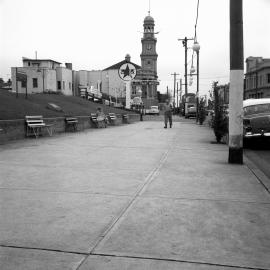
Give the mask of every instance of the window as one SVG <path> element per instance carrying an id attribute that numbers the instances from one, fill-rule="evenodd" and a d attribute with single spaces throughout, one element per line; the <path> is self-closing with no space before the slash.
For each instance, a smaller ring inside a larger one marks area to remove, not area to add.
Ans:
<path id="1" fill-rule="evenodd" d="M 69 90 L 71 90 L 71 82 L 69 82 Z"/>
<path id="2" fill-rule="evenodd" d="M 57 89 L 60 90 L 61 90 L 61 81 L 57 81 Z"/>
<path id="3" fill-rule="evenodd" d="M 28 62 L 28 66 L 31 66 L 31 64 L 32 63 Z"/>
<path id="4" fill-rule="evenodd" d="M 38 88 L 38 82 L 37 78 L 33 78 L 33 88 Z"/>
<path id="5" fill-rule="evenodd" d="M 65 81 L 63 81 L 63 90 L 65 90 Z"/>
<path id="6" fill-rule="evenodd" d="M 26 80 L 22 80 L 21 85 L 21 87 L 26 88 L 27 84 L 27 81 Z"/>
<path id="7" fill-rule="evenodd" d="M 268 73 L 267 76 L 267 82 L 269 85 L 270 81 L 270 73 Z"/>
<path id="8" fill-rule="evenodd" d="M 147 64 L 150 65 L 151 63 L 151 61 L 147 61 Z"/>

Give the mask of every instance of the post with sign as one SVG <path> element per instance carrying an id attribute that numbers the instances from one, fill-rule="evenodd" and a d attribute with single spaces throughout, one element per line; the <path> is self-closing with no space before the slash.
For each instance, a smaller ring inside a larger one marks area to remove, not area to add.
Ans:
<path id="1" fill-rule="evenodd" d="M 136 69 L 136 67 L 131 63 L 127 61 L 127 62 L 122 65 L 121 66 L 118 71 L 119 77 L 125 82 L 126 88 L 126 108 L 129 109 L 130 109 L 131 105 L 131 87 L 132 81 L 135 77 L 137 72 Z"/>

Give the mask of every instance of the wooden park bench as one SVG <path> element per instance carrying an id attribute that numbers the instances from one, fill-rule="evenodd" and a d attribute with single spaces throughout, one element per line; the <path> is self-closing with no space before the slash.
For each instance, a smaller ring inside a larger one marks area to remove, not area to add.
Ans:
<path id="1" fill-rule="evenodd" d="M 98 126 L 97 120 L 97 116 L 96 113 L 91 113 L 90 118 L 91 125 L 97 128 Z"/>
<path id="2" fill-rule="evenodd" d="M 78 119 L 75 117 L 66 117 L 65 120 L 65 129 L 66 131 L 70 130 L 77 131 L 78 129 Z"/>
<path id="3" fill-rule="evenodd" d="M 126 124 L 128 124 L 129 123 L 129 119 L 128 114 L 122 114 L 122 122 Z"/>
<path id="4" fill-rule="evenodd" d="M 113 125 L 116 125 L 117 117 L 115 113 L 109 113 L 108 116 L 109 123 Z"/>
<path id="5" fill-rule="evenodd" d="M 48 131 L 49 136 L 52 136 L 53 131 L 52 126 L 53 128 L 53 124 L 46 124 L 43 119 L 43 116 L 39 116 L 41 115 L 37 116 L 25 116 L 26 130 L 26 137 L 35 135 L 34 136 L 37 138 L 41 133 L 42 135 L 42 129 L 46 129 L 47 133 Z"/>

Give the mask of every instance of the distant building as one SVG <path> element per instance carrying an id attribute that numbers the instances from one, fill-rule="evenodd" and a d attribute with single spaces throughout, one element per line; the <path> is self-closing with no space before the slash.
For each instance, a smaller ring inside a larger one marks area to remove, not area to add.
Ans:
<path id="1" fill-rule="evenodd" d="M 80 95 L 80 90 L 82 89 L 91 88 L 98 89 L 99 91 L 101 90 L 102 80 L 102 71 L 100 70 L 94 70 L 90 71 L 86 70 L 78 70 L 80 71 L 75 71 L 76 77 L 75 82 L 76 88 L 75 86 L 77 95 Z"/>
<path id="2" fill-rule="evenodd" d="M 130 61 L 131 59 L 130 55 L 128 53 L 125 57 L 125 59 L 109 67 L 105 68 L 102 72 L 102 93 L 118 98 L 124 98 L 125 96 L 125 82 L 120 78 L 119 73 L 119 69 L 122 65 L 126 63 L 130 63 L 134 65 L 137 70 L 137 71 L 141 69 L 142 68 L 138 65 Z M 136 86 L 133 86 L 131 95 L 133 98 L 136 93 Z"/>
<path id="3" fill-rule="evenodd" d="M 20 67 L 11 67 L 12 87 L 12 92 L 25 93 L 26 91 L 30 94 L 34 93 L 59 92 L 66 95 L 73 95 L 73 87 L 72 64 L 68 63 L 67 62 L 66 67 L 62 67 L 60 62 L 55 61 L 50 59 L 31 59 L 23 57 L 22 61 L 24 66 Z M 26 80 L 21 80 L 20 77 L 21 73 L 24 77 L 25 75 Z"/>
<path id="4" fill-rule="evenodd" d="M 269 98 L 270 96 L 270 59 L 266 59 L 261 57 L 248 57 L 246 60 L 246 71 L 244 85 L 244 99 L 253 98 Z"/>

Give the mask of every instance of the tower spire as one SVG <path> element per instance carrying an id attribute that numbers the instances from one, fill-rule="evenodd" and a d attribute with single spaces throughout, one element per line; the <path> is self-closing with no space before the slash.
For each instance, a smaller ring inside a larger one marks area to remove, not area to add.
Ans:
<path id="1" fill-rule="evenodd" d="M 151 0 L 149 0 L 149 6 L 148 15 L 150 16 L 151 3 Z"/>

